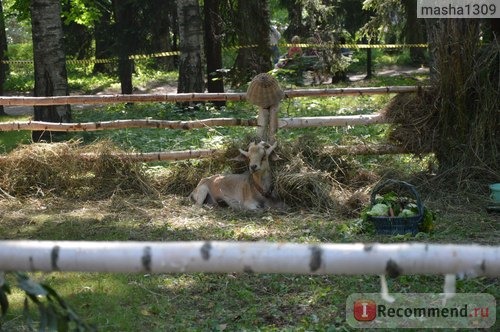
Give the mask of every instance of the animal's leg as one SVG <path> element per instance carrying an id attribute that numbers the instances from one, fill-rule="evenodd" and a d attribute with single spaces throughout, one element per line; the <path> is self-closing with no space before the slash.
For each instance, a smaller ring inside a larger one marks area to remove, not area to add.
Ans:
<path id="1" fill-rule="evenodd" d="M 205 184 L 201 184 L 196 187 L 193 191 L 190 196 L 193 201 L 194 201 L 196 205 L 202 206 L 205 202 L 207 200 L 207 196 L 209 196 L 209 189 L 207 185 Z"/>
<path id="2" fill-rule="evenodd" d="M 255 211 L 257 211 L 265 209 L 266 205 L 265 202 L 252 199 L 245 202 L 243 205 L 246 210 Z"/>

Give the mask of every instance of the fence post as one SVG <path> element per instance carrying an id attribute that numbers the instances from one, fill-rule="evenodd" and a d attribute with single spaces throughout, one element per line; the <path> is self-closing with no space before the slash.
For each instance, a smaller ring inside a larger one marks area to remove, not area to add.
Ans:
<path id="1" fill-rule="evenodd" d="M 258 128 L 257 131 L 257 136 L 264 141 L 268 142 L 269 144 L 273 144 L 276 140 L 276 134 L 279 126 L 278 124 L 278 120 L 279 104 L 272 106 L 268 108 L 259 107 L 259 111 L 257 119 Z"/>
<path id="2" fill-rule="evenodd" d="M 281 89 L 277 80 L 271 75 L 267 73 L 262 73 L 255 76 L 250 83 L 246 94 L 247 100 L 251 103 L 259 107 L 259 111 L 257 121 L 258 125 L 257 134 L 261 139 L 271 144 L 275 141 L 276 132 L 278 128 L 278 112 L 280 101 L 284 97 L 284 93 Z"/>
<path id="3" fill-rule="evenodd" d="M 270 116 L 270 109 L 262 107 L 259 107 L 259 111 L 257 119 L 258 128 L 257 129 L 257 136 L 261 139 L 265 141 L 269 140 L 268 139 L 269 127 L 270 120 L 269 122 Z"/>
<path id="4" fill-rule="evenodd" d="M 267 140 L 269 144 L 273 144 L 276 140 L 276 136 L 278 128 L 278 118 L 279 106 L 279 102 L 278 104 L 271 107 L 270 106 L 269 113 L 269 135 L 268 140 Z"/>

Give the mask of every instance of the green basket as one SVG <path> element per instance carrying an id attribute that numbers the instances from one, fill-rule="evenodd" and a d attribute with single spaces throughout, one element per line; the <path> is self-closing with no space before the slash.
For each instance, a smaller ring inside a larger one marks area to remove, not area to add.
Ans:
<path id="1" fill-rule="evenodd" d="M 371 205 L 373 206 L 376 201 L 376 195 L 383 189 L 387 187 L 399 187 L 400 190 L 406 191 L 412 194 L 416 200 L 416 204 L 418 209 L 418 215 L 410 217 L 382 217 L 368 216 L 367 219 L 374 223 L 377 234 L 394 235 L 405 234 L 409 233 L 413 235 L 417 234 L 419 231 L 419 227 L 423 220 L 424 214 L 424 208 L 419 194 L 414 186 L 404 181 L 394 180 L 390 179 L 377 185 L 373 190 L 371 194 Z"/>

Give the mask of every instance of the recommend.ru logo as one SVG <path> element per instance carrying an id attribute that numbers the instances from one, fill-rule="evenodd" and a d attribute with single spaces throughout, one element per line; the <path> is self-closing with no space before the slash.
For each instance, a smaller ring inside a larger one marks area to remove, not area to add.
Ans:
<path id="1" fill-rule="evenodd" d="M 483 293 L 477 294 L 457 293 L 452 297 L 445 300 L 444 294 L 434 293 L 390 293 L 396 300 L 391 303 L 386 302 L 379 293 L 357 293 L 349 296 L 346 303 L 346 320 L 352 327 L 359 328 L 479 328 L 491 328 L 496 322 L 496 299 L 490 294 Z"/>

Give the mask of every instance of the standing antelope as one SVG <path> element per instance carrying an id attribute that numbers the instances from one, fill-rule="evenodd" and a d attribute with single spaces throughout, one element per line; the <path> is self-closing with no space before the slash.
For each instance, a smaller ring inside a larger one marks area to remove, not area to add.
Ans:
<path id="1" fill-rule="evenodd" d="M 216 205 L 224 203 L 235 209 L 250 210 L 256 211 L 269 208 L 286 209 L 285 204 L 277 200 L 272 194 L 272 176 L 269 163 L 269 157 L 277 145 L 277 141 L 271 146 L 264 142 L 257 143 L 251 142 L 247 151 L 240 149 L 240 156 L 234 159 L 241 160 L 243 159 L 248 161 L 249 171 L 242 174 L 214 175 L 201 180 L 190 195 L 190 197 L 196 204 L 200 206 L 204 204 Z"/>

